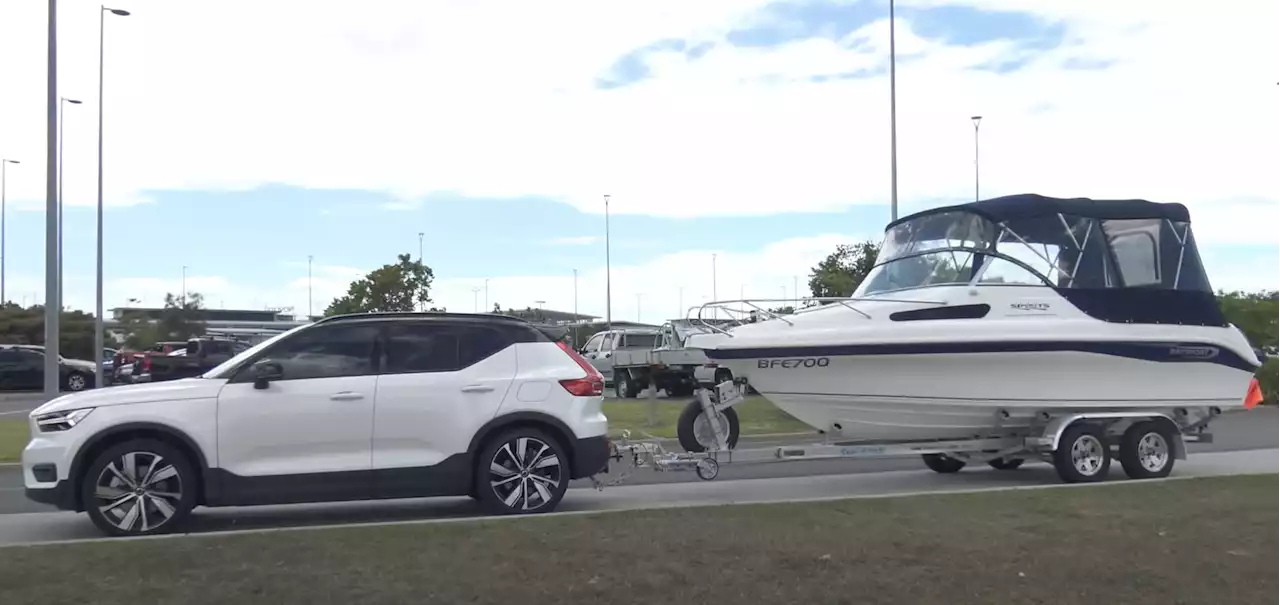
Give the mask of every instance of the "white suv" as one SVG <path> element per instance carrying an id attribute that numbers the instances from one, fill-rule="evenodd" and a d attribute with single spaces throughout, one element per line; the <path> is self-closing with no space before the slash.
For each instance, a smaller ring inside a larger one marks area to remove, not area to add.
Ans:
<path id="1" fill-rule="evenodd" d="M 519 319 L 492 315 L 389 313 L 331 317 L 281 334 L 240 354 L 201 377 L 77 393 L 54 399 L 30 413 L 32 438 L 21 456 L 27 497 L 68 510 L 85 511 L 99 528 L 111 536 L 163 533 L 180 525 L 196 505 L 229 506 L 470 494 L 487 510 L 499 514 L 545 512 L 556 508 L 570 481 L 607 470 L 610 452 L 602 406 L 603 377 L 554 334 Z"/>

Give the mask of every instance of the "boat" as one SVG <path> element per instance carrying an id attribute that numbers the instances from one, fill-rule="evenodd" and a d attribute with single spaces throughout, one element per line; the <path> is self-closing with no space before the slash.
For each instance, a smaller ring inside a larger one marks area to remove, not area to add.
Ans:
<path id="1" fill-rule="evenodd" d="M 809 306 L 787 316 L 767 311 L 767 303 L 736 301 L 707 303 L 696 314 L 719 314 L 749 307 L 758 319 L 689 336 L 685 346 L 703 349 L 712 364 L 728 370 L 788 414 L 819 431 L 848 440 L 967 439 L 1027 433 L 1029 427 L 1064 414 L 1120 414 L 1139 412 L 1175 419 L 1184 432 L 1200 418 L 1245 405 L 1259 357 L 1239 329 L 1225 321 L 1203 267 L 1185 205 L 1137 200 L 1063 199 L 1025 193 L 926 210 L 888 223 L 877 262 L 850 298 L 808 300 Z"/>

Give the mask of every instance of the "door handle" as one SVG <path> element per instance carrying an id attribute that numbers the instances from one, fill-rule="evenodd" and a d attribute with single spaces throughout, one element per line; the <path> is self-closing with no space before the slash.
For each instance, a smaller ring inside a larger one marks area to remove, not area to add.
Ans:
<path id="1" fill-rule="evenodd" d="M 349 391 L 344 391 L 342 392 L 335 393 L 330 396 L 330 400 L 337 401 L 352 401 L 364 399 L 364 395 L 360 393 Z"/>
<path id="2" fill-rule="evenodd" d="M 468 385 L 461 388 L 461 391 L 470 393 L 475 392 L 475 393 L 484 392 L 490 392 L 494 390 L 494 387 L 486 385 L 478 385 Z"/>

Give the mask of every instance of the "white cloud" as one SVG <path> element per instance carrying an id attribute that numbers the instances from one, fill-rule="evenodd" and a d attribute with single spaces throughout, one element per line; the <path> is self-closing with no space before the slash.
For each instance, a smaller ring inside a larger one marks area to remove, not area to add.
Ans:
<path id="1" fill-rule="evenodd" d="M 884 21 L 850 32 L 843 45 L 811 39 L 768 50 L 717 47 L 696 63 L 668 54 L 653 59 L 654 80 L 613 91 L 593 90 L 592 83 L 622 54 L 664 37 L 715 41 L 737 24 L 757 21 L 765 0 L 609 3 L 580 0 L 555 3 L 374 1 L 355 11 L 335 0 L 226 0 L 213 9 L 196 3 L 133 0 L 134 15 L 108 22 L 107 199 L 111 204 L 142 200 L 148 190 L 172 188 L 243 188 L 266 182 L 384 190 L 406 201 L 432 190 L 491 196 L 548 195 L 597 211 L 600 193 L 612 193 L 616 211 L 676 215 L 816 210 L 888 198 L 888 97 L 885 77 L 815 84 L 802 81 L 809 74 L 883 67 L 887 59 Z M 1012 0 L 904 0 L 903 5 L 955 4 L 1032 12 L 1067 26 L 1069 45 L 1040 55 L 1025 69 L 1001 75 L 972 69 L 1011 49 L 1007 41 L 960 48 L 922 39 L 902 20 L 897 43 L 905 58 L 899 69 L 899 189 L 902 200 L 964 199 L 972 189 L 972 114 L 982 114 L 982 179 L 986 193 L 1025 192 L 1183 201 L 1201 218 L 1234 200 L 1259 199 L 1275 205 L 1280 187 L 1280 95 L 1273 69 L 1280 4 L 1229 0 L 1206 12 L 1193 3 Z M 43 2 L 10 3 L 0 7 L 0 56 L 24 58 L 6 63 L 6 94 L 0 97 L 0 153 L 25 161 L 10 174 L 13 200 L 42 200 L 44 139 Z M 63 2 L 61 91 L 87 100 L 67 115 L 67 203 L 93 203 L 96 4 Z M 1105 71 L 1067 70 L 1066 60 L 1085 57 L 1113 62 Z M 1276 242 L 1275 228 L 1255 237 Z"/>

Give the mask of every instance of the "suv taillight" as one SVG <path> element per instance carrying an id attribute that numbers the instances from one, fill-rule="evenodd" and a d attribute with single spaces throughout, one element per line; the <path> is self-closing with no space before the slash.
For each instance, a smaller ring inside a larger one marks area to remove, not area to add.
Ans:
<path id="1" fill-rule="evenodd" d="M 562 341 L 557 341 L 557 345 L 579 365 L 586 373 L 586 377 L 575 379 L 567 379 L 559 381 L 562 386 L 574 396 L 599 396 L 603 394 L 604 388 L 604 378 L 588 361 Z"/>

